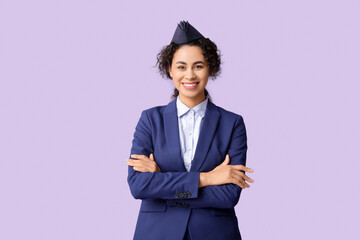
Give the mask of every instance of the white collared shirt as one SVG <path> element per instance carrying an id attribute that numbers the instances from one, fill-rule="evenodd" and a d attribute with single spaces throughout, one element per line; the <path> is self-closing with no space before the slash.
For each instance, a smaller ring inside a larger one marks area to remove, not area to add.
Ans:
<path id="1" fill-rule="evenodd" d="M 204 116 L 205 116 L 206 107 L 208 102 L 208 97 L 202 102 L 194 107 L 190 109 L 185 104 L 181 102 L 179 96 L 177 96 L 176 104 L 177 110 L 178 121 L 181 151 L 182 158 L 184 162 L 185 168 L 190 171 L 192 161 L 194 157 L 195 152 Z"/>

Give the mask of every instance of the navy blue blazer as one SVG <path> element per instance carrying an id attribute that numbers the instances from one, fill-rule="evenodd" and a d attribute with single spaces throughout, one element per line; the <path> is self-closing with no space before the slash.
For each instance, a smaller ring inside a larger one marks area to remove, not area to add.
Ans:
<path id="1" fill-rule="evenodd" d="M 167 105 L 154 107 L 143 111 L 136 127 L 132 144 L 131 153 L 149 156 L 152 152 L 161 172 L 137 172 L 129 165 L 128 172 L 128 182 L 133 198 L 142 200 L 134 237 L 137 240 L 182 240 L 187 229 L 187 227 L 192 240 L 212 239 L 217 240 L 232 240 L 241 239 L 237 218 L 233 207 L 238 203 L 242 188 L 234 184 L 228 184 L 198 188 L 199 182 L 199 173 L 210 171 L 223 162 L 227 153 L 230 157 L 230 165 L 246 165 L 247 142 L 246 131 L 243 118 L 239 115 L 226 110 L 209 101 L 205 113 L 196 150 L 190 171 L 186 171 L 181 154 L 176 103 L 176 98 Z"/>

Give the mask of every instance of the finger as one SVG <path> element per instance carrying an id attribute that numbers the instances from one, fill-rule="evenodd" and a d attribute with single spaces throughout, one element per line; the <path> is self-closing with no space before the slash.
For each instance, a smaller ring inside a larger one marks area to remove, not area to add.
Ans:
<path id="1" fill-rule="evenodd" d="M 147 172 L 145 168 L 141 167 L 133 167 L 133 169 L 139 172 Z"/>
<path id="2" fill-rule="evenodd" d="M 230 173 L 232 177 L 235 177 L 240 180 L 244 178 L 243 176 L 245 175 L 244 173 L 235 169 L 232 169 Z"/>
<path id="3" fill-rule="evenodd" d="M 150 160 L 155 161 L 154 156 L 151 152 L 149 159 L 150 157 Z"/>
<path id="4" fill-rule="evenodd" d="M 132 159 L 128 159 L 130 160 L 127 160 L 128 165 L 130 162 L 130 164 L 139 166 L 143 165 L 144 166 L 149 164 L 147 163 L 151 161 L 142 160 L 142 159 L 137 160 L 136 158 L 136 160 Z"/>
<path id="5" fill-rule="evenodd" d="M 139 167 L 144 165 L 143 162 L 139 161 L 140 160 L 137 160 L 133 161 L 127 161 L 127 164 L 130 166 L 135 166 Z"/>
<path id="6" fill-rule="evenodd" d="M 135 170 L 141 172 L 148 172 L 152 173 L 156 170 L 155 169 L 147 167 L 148 166 L 137 166 L 133 167 L 134 169 Z"/>
<path id="7" fill-rule="evenodd" d="M 127 161 L 128 163 L 132 163 L 143 162 L 143 160 L 129 159 Z"/>
<path id="8" fill-rule="evenodd" d="M 228 165 L 230 161 L 230 158 L 228 154 L 227 154 L 224 161 L 220 164 L 223 165 Z"/>
<path id="9" fill-rule="evenodd" d="M 129 165 L 129 163 L 133 163 L 134 160 L 130 159 L 127 159 L 126 161 Z"/>
<path id="10" fill-rule="evenodd" d="M 245 177 L 243 176 L 247 176 L 242 172 L 236 171 L 232 173 L 233 175 L 231 176 L 241 182 L 244 186 L 249 187 L 251 186 L 247 183 L 246 184 Z"/>
<path id="11" fill-rule="evenodd" d="M 248 176 L 244 174 L 244 179 L 249 182 L 253 183 L 255 181 L 249 177 Z"/>
<path id="12" fill-rule="evenodd" d="M 134 163 L 129 161 L 127 161 L 127 164 L 130 166 L 134 166 Z"/>
<path id="13" fill-rule="evenodd" d="M 247 182 L 246 184 L 245 177 L 248 177 L 243 173 L 238 171 L 234 171 L 233 173 L 232 171 L 232 177 L 241 183 L 241 185 L 246 187 L 250 187 L 250 186 Z"/>
<path id="14" fill-rule="evenodd" d="M 141 168 L 143 172 L 152 172 L 156 171 L 157 167 L 156 163 L 152 161 L 148 160 L 130 160 L 129 162 L 128 160 L 128 165 L 135 167 L 140 169 Z"/>
<path id="15" fill-rule="evenodd" d="M 144 155 L 132 154 L 131 157 L 137 159 L 141 159 L 148 158 Z"/>
<path id="16" fill-rule="evenodd" d="M 131 155 L 135 157 L 136 156 L 137 160 L 141 160 L 145 162 L 145 161 L 149 162 L 153 162 L 156 160 L 151 160 L 149 157 L 151 157 L 151 155 L 148 157 L 145 155 L 135 155 L 137 154 L 133 155 Z"/>
<path id="17" fill-rule="evenodd" d="M 242 165 L 231 165 L 231 167 L 237 170 L 245 171 L 246 172 L 253 173 L 254 171 L 253 169 L 246 167 Z"/>
<path id="18" fill-rule="evenodd" d="M 240 182 L 243 184 L 244 188 L 249 188 L 250 186 L 248 183 L 247 184 L 243 178 Z"/>
<path id="19" fill-rule="evenodd" d="M 232 183 L 238 185 L 239 187 L 244 188 L 245 187 L 243 182 L 242 181 L 243 178 L 238 173 L 234 173 L 236 172 L 235 170 L 234 172 L 233 171 L 229 177 L 230 177 L 230 183 Z"/>
<path id="20" fill-rule="evenodd" d="M 243 189 L 247 187 L 246 186 L 244 182 L 236 178 L 234 178 L 232 179 L 232 183 L 233 183 L 237 185 L 241 188 Z"/>
<path id="21" fill-rule="evenodd" d="M 249 184 L 244 181 L 246 180 L 241 181 L 243 182 L 246 187 L 246 188 L 250 188 L 250 185 Z"/>

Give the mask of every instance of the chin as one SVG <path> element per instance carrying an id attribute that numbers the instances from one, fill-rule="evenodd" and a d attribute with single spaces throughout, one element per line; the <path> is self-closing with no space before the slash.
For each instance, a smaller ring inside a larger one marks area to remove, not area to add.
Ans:
<path id="1" fill-rule="evenodd" d="M 181 92 L 182 95 L 187 98 L 196 98 L 200 96 L 202 94 L 197 92 L 195 93 L 194 91 L 193 93 L 185 92 L 187 93 Z"/>

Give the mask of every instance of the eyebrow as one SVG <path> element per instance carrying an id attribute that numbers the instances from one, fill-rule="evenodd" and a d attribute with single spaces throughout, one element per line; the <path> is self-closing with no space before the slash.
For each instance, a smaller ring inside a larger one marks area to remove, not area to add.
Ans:
<path id="1" fill-rule="evenodd" d="M 193 65 L 198 64 L 204 64 L 204 62 L 202 61 L 197 61 L 193 63 Z M 175 63 L 178 64 L 182 64 L 187 65 L 187 63 L 182 61 L 178 61 L 178 62 Z"/>

